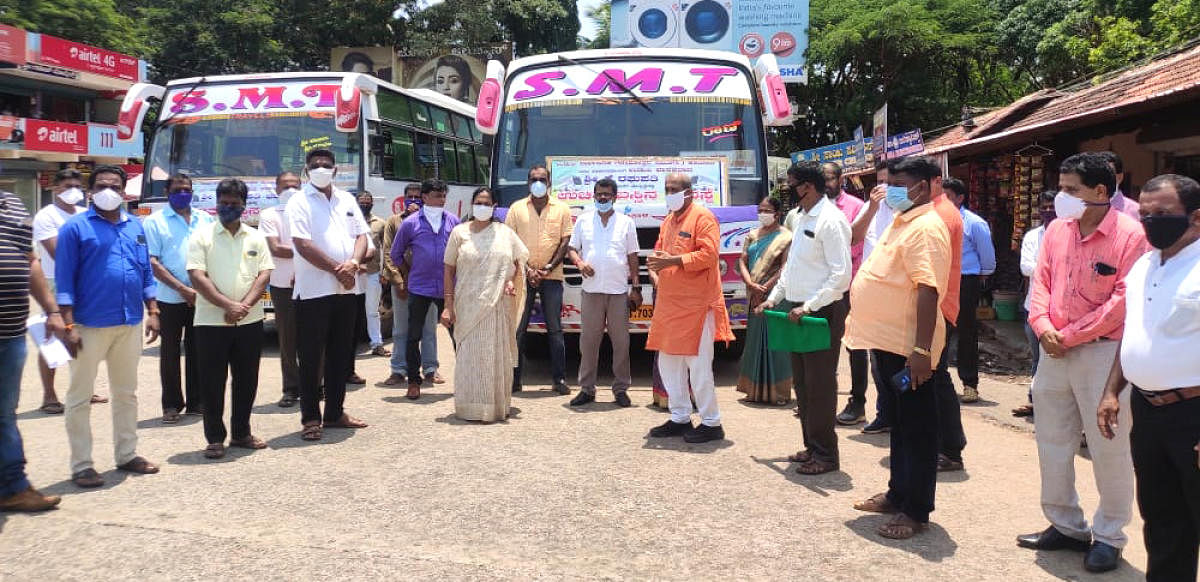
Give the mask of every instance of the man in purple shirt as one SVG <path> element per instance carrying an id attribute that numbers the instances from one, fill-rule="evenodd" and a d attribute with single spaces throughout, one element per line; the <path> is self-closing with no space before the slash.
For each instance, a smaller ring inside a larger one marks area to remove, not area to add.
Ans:
<path id="1" fill-rule="evenodd" d="M 444 212 L 447 186 L 442 180 L 426 180 L 421 185 L 423 205 L 420 211 L 412 214 L 402 222 L 390 252 L 393 264 L 403 265 L 402 272 L 408 272 L 407 288 L 409 293 L 409 330 L 422 330 L 430 306 L 435 304 L 438 314 L 444 309 L 444 255 L 450 231 L 460 223 L 458 218 Z M 406 398 L 414 400 L 420 398 L 421 374 L 420 333 L 410 333 L 406 343 L 406 367 L 409 377 Z M 411 256 L 406 254 L 411 248 Z"/>

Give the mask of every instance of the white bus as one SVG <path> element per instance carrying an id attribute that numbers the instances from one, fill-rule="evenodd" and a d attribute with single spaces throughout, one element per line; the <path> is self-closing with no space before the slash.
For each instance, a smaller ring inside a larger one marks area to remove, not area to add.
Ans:
<path id="1" fill-rule="evenodd" d="M 790 124 L 790 107 L 773 54 L 760 57 L 754 65 L 742 55 L 726 52 L 674 49 L 607 49 L 540 55 L 514 60 L 507 70 L 498 62 L 490 62 L 478 103 L 476 122 L 481 131 L 495 135 L 490 183 L 504 207 L 526 196 L 529 168 L 562 157 L 586 164 L 636 167 L 641 161 L 720 160 L 726 174 L 703 184 L 710 188 L 722 181 L 723 197 L 708 203 L 722 226 L 720 257 L 726 303 L 734 329 L 746 326 L 747 302 L 737 267 L 745 234 L 758 226 L 756 204 L 770 192 L 774 177 L 769 171 L 764 126 Z M 662 180 L 662 175 L 616 171 L 613 176 L 618 182 L 618 209 L 634 218 L 642 251 L 641 281 L 646 302 L 653 303 L 644 258 L 651 252 L 667 210 L 664 201 L 649 194 L 653 189 L 621 181 Z M 590 205 L 592 176 L 556 176 L 551 166 L 551 191 L 578 212 Z M 580 331 L 581 274 L 567 261 L 562 325 L 567 333 Z M 631 331 L 646 333 L 654 309 L 650 304 L 631 314 Z M 530 331 L 545 331 L 544 319 L 536 311 L 530 319 Z M 694 192 L 702 188 L 693 173 Z"/>
<path id="2" fill-rule="evenodd" d="M 236 177 L 246 182 L 250 191 L 246 220 L 256 224 L 258 212 L 277 203 L 273 182 L 281 171 L 303 172 L 306 151 L 321 147 L 334 151 L 337 161 L 336 185 L 355 194 L 366 189 L 375 197 L 375 213 L 384 218 L 398 211 L 405 185 L 434 177 L 448 182 L 451 193 L 461 198 L 487 181 L 488 148 L 473 121 L 474 107 L 425 89 L 408 90 L 359 73 L 306 73 L 299 72 L 189 78 L 169 82 L 166 86 L 136 84 L 128 91 L 120 112 L 119 137 L 131 140 L 155 98 L 162 101 L 150 137 L 137 214 L 147 214 L 166 203 L 167 178 L 179 172 L 192 178 L 196 207 L 215 212 L 215 187 L 223 178 Z"/>

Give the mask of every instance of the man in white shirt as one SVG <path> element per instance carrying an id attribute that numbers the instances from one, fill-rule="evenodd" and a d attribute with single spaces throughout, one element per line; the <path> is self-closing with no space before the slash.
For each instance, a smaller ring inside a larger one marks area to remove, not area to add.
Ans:
<path id="1" fill-rule="evenodd" d="M 365 428 L 367 424 L 345 413 L 344 406 L 346 380 L 350 373 L 357 308 L 358 272 L 368 249 L 369 230 L 352 195 L 334 186 L 333 179 L 336 174 L 334 153 L 326 149 L 313 149 L 305 156 L 308 180 L 301 193 L 292 197 L 286 209 L 293 244 L 298 257 L 294 258 L 295 277 L 293 297 L 296 301 L 297 332 L 300 374 L 303 439 L 315 441 L 323 438 L 323 428 Z M 322 359 L 324 363 L 325 410 L 322 416 L 319 400 Z"/>
<path id="2" fill-rule="evenodd" d="M 54 260 L 59 228 L 70 218 L 80 211 L 78 204 L 84 200 L 82 176 L 78 170 L 69 168 L 58 171 L 55 175 L 52 186 L 54 201 L 36 213 L 32 223 L 33 238 L 36 244 L 35 249 L 42 265 L 42 272 L 52 295 L 57 293 L 54 276 Z M 54 386 L 55 370 L 48 367 L 43 358 L 39 355 L 38 362 L 43 391 L 43 402 L 39 410 L 47 414 L 63 414 L 64 407 L 57 397 Z M 108 401 L 97 395 L 92 398 L 93 403 Z"/>
<path id="3" fill-rule="evenodd" d="M 1110 207 L 1131 217 L 1136 219 L 1140 219 L 1139 212 L 1139 205 L 1138 201 L 1125 196 L 1121 189 L 1125 179 L 1125 174 L 1123 170 L 1123 163 L 1120 157 L 1112 151 L 1099 152 L 1105 159 L 1110 167 L 1116 175 L 1117 181 L 1116 191 L 1110 199 Z"/>
<path id="4" fill-rule="evenodd" d="M 1194 357 L 1200 342 L 1200 184 L 1191 178 L 1170 174 L 1150 179 L 1141 191 L 1140 211 L 1148 242 L 1155 248 L 1136 261 L 1126 277 L 1126 306 L 1123 337 L 1096 415 L 1102 436 L 1112 440 L 1132 418 L 1130 442 L 1138 506 L 1144 521 L 1144 537 L 1148 555 L 1146 581 L 1197 580 L 1197 562 L 1200 549 L 1200 359 Z M 1128 384 L 1133 394 L 1122 394 Z"/>
<path id="5" fill-rule="evenodd" d="M 300 192 L 300 178 L 292 172 L 286 171 L 277 176 L 275 186 L 278 197 L 278 205 L 262 210 L 259 219 L 259 228 L 266 239 L 275 267 L 271 273 L 269 287 L 278 339 L 283 393 L 278 405 L 282 407 L 292 407 L 300 398 L 300 372 L 296 345 L 297 339 L 295 306 L 293 302 L 294 267 L 293 262 L 295 252 L 292 244 L 286 209 L 291 198 Z"/>
<path id="6" fill-rule="evenodd" d="M 866 262 L 884 231 L 893 221 L 895 214 L 891 207 L 883 203 L 889 178 L 886 162 L 877 162 L 876 169 L 877 184 L 870 192 L 867 203 L 857 216 L 851 225 L 851 245 L 863 244 L 862 264 Z M 863 433 L 874 434 L 890 431 L 892 423 L 886 412 L 880 405 L 881 398 L 876 398 L 876 418 L 862 429 Z M 865 402 L 865 386 L 852 386 L 851 402 Z M 860 395 L 853 392 L 859 389 L 863 390 Z M 852 414 L 846 421 L 857 418 Z"/>
<path id="7" fill-rule="evenodd" d="M 803 448 L 789 459 L 800 463 L 797 473 L 813 475 L 839 470 L 840 464 L 836 432 L 837 370 L 848 310 L 846 295 L 851 283 L 851 227 L 844 215 L 826 195 L 826 183 L 819 164 L 815 162 L 798 162 L 788 169 L 788 187 L 795 193 L 799 206 L 788 213 L 785 224 L 794 234 L 780 278 L 765 302 L 756 309 L 760 313 L 778 305 L 789 313 L 789 320 L 799 322 L 802 317 L 810 316 L 827 320 L 830 332 L 830 345 L 826 350 L 791 354 L 793 380 L 802 426 Z"/>
<path id="8" fill-rule="evenodd" d="M 632 404 L 626 391 L 631 383 L 629 351 L 629 312 L 642 304 L 641 287 L 638 278 L 638 244 L 635 224 L 630 217 L 614 212 L 617 184 L 610 178 L 603 178 L 594 184 L 594 209 L 579 216 L 569 242 L 568 255 L 583 275 L 581 308 L 582 326 L 580 340 L 581 359 L 579 373 L 580 393 L 570 402 L 570 406 L 580 406 L 594 402 L 601 339 L 606 327 L 612 347 L 613 392 L 617 406 L 628 407 Z"/>
<path id="9" fill-rule="evenodd" d="M 1036 268 L 1042 240 L 1047 226 L 1056 218 L 1054 203 L 1057 191 L 1044 191 L 1039 198 L 1039 208 L 1040 226 L 1026 232 L 1022 239 L 1019 265 L 1022 275 L 1026 278 L 1027 290 L 1023 308 L 1027 314 L 1031 308 L 1032 278 Z M 1032 356 L 1031 377 L 1036 375 L 1041 352 L 1040 339 L 1026 320 L 1023 325 Z M 1028 397 L 1029 403 L 1012 410 L 1012 414 L 1017 417 L 1025 417 L 1033 415 L 1032 394 L 1030 390 Z"/>

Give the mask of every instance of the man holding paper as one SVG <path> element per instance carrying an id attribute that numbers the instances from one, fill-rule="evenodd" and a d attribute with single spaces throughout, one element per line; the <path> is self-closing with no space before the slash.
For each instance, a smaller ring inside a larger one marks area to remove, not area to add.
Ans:
<path id="1" fill-rule="evenodd" d="M 797 473 L 815 475 L 837 470 L 840 466 L 836 432 L 837 370 L 847 313 L 846 294 L 851 282 L 851 229 L 848 221 L 832 200 L 826 198 L 826 182 L 818 162 L 798 162 L 788 169 L 787 186 L 794 194 L 799 205 L 790 212 L 785 222 L 793 231 L 793 240 L 780 278 L 765 302 L 756 309 L 758 313 L 780 306 L 795 323 L 807 315 L 824 319 L 829 323 L 830 343 L 827 349 L 812 352 L 791 354 L 793 385 L 801 418 L 803 448 L 788 459 L 799 464 Z"/>
<path id="2" fill-rule="evenodd" d="M 61 500 L 60 496 L 45 496 L 31 486 L 24 472 L 25 461 L 21 437 L 18 431 L 16 414 L 26 353 L 25 326 L 29 311 L 29 291 L 46 314 L 45 332 L 61 338 L 64 330 L 63 320 L 43 274 L 39 261 L 33 253 L 33 239 L 29 216 L 19 198 L 11 193 L 0 191 L 0 313 L 4 313 L 0 320 L 0 511 L 41 511 L 56 507 Z"/>

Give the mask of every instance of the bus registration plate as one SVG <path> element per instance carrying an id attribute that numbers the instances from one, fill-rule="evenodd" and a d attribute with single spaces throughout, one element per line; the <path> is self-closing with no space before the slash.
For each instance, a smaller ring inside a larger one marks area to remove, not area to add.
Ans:
<path id="1" fill-rule="evenodd" d="M 650 321 L 653 315 L 654 307 L 653 305 L 643 305 L 630 312 L 630 321 Z"/>

